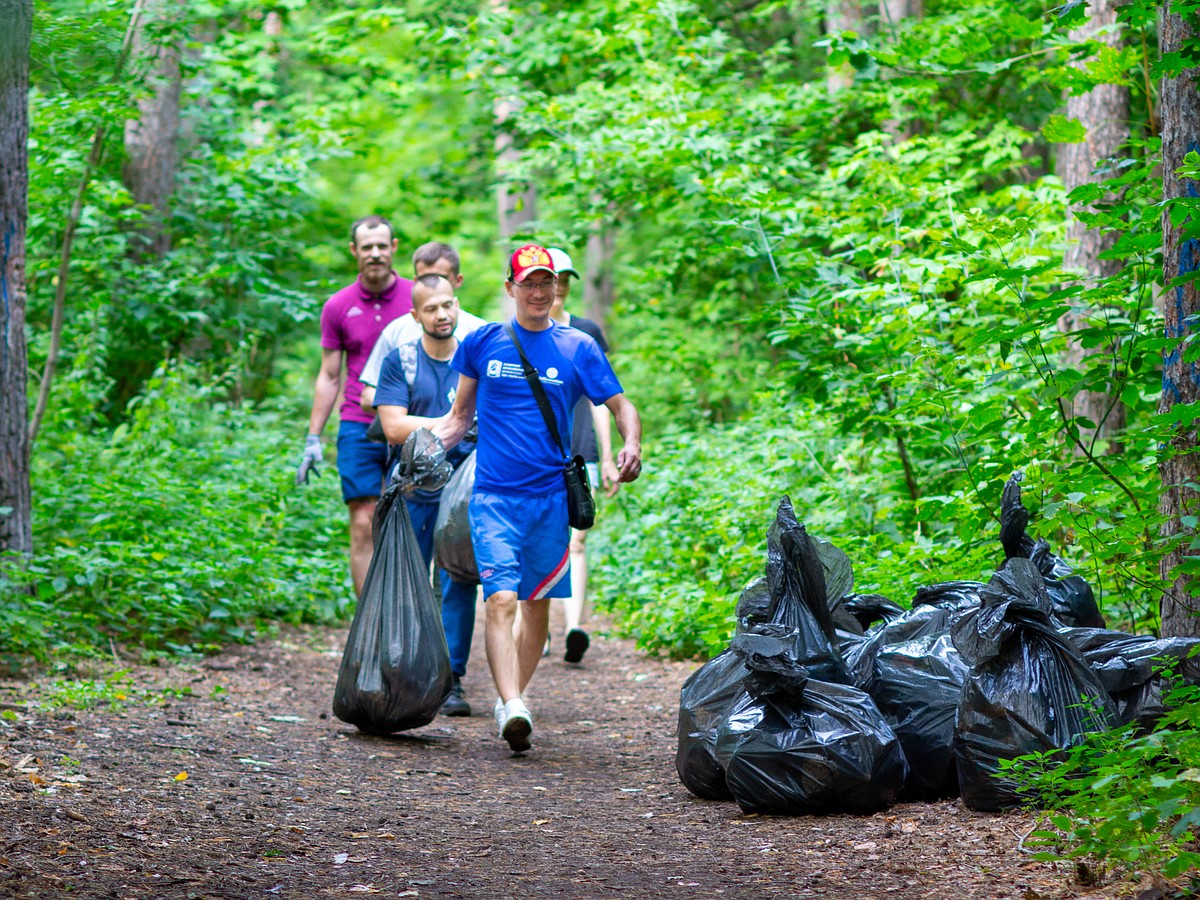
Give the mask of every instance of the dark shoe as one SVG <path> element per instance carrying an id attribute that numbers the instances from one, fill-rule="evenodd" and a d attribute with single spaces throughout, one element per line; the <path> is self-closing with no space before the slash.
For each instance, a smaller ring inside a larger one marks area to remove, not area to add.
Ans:
<path id="1" fill-rule="evenodd" d="M 581 661 L 590 644 L 590 640 L 587 632 L 581 629 L 576 628 L 571 630 L 566 634 L 564 661 L 575 664 Z"/>
<path id="2" fill-rule="evenodd" d="M 439 710 L 442 715 L 453 717 L 469 717 L 471 713 L 471 707 L 465 699 L 460 679 L 455 675 L 450 693 Z"/>

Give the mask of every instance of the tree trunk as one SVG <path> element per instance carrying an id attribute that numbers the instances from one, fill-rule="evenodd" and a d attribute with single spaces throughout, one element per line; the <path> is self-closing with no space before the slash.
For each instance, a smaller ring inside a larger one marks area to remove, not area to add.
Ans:
<path id="1" fill-rule="evenodd" d="M 604 327 L 613 304 L 614 294 L 614 284 L 612 265 L 615 253 L 615 225 L 609 221 L 605 220 L 595 224 L 588 236 L 585 255 L 585 275 L 583 279 L 583 302 L 586 316 Z"/>
<path id="2" fill-rule="evenodd" d="M 497 196 L 497 220 L 499 236 L 506 259 L 515 248 L 514 238 L 526 230 L 529 223 L 535 218 L 536 204 L 536 189 L 533 184 L 521 185 L 514 184 L 509 177 L 514 164 L 519 161 L 520 153 L 515 144 L 514 136 L 507 124 L 512 115 L 520 109 L 520 102 L 512 98 L 496 97 L 493 104 L 494 119 L 496 130 L 494 144 L 495 162 L 498 179 Z M 515 303 L 503 290 L 500 295 L 502 310 L 507 318 L 515 313 Z M 494 14 L 508 14 L 508 0 L 489 0 Z"/>
<path id="3" fill-rule="evenodd" d="M 0 549 L 28 553 L 32 551 L 32 518 L 27 419 L 27 353 L 25 341 L 25 244 L 28 196 L 28 122 L 29 56 L 32 21 L 32 0 L 0 0 L 0 97 Z"/>
<path id="4" fill-rule="evenodd" d="M 1183 360 L 1184 343 L 1195 335 L 1194 317 L 1200 314 L 1200 285 L 1195 280 L 1178 286 L 1170 283 L 1181 276 L 1195 275 L 1200 268 L 1200 239 L 1184 239 L 1184 229 L 1197 227 L 1191 219 L 1177 225 L 1171 222 L 1171 201 L 1183 197 L 1196 197 L 1200 191 L 1200 182 L 1178 178 L 1175 173 L 1189 151 L 1200 151 L 1200 80 L 1195 69 L 1186 69 L 1176 78 L 1163 77 L 1160 92 L 1162 128 L 1164 208 L 1162 219 L 1164 238 L 1165 333 L 1172 342 L 1163 352 L 1163 392 L 1158 409 L 1163 414 L 1180 404 L 1193 404 L 1200 400 L 1200 364 Z M 1186 541 L 1197 529 L 1183 525 L 1183 516 L 1200 514 L 1200 496 L 1195 487 L 1200 481 L 1200 449 L 1195 422 L 1175 426 L 1175 433 L 1162 452 L 1160 512 L 1164 515 L 1163 536 L 1176 542 L 1159 567 L 1165 588 L 1161 604 L 1162 634 L 1172 636 L 1200 636 L 1200 605 L 1186 575 L 1172 571 L 1186 558 L 1196 561 L 1196 553 L 1187 553 Z M 1173 13 L 1171 0 L 1165 0 L 1160 28 L 1161 55 L 1176 53 L 1200 36 L 1195 21 Z"/>
<path id="5" fill-rule="evenodd" d="M 171 32 L 161 36 L 148 33 L 154 27 L 172 28 L 179 15 L 171 0 L 147 0 L 144 14 L 135 32 L 132 51 L 145 73 L 145 79 L 151 93 L 139 100 L 139 118 L 126 121 L 124 140 L 127 158 L 123 171 L 123 181 L 137 204 L 150 208 L 140 230 L 140 239 L 134 243 L 135 256 L 162 256 L 170 249 L 170 237 L 166 224 L 169 201 L 174 191 L 178 164 L 177 142 L 180 125 L 181 74 L 180 69 L 180 39 Z"/>
<path id="6" fill-rule="evenodd" d="M 824 30 L 826 35 L 834 36 L 846 31 L 850 31 L 861 34 L 864 29 L 863 4 L 858 0 L 825 0 Z M 829 95 L 833 95 L 851 86 L 854 78 L 854 70 L 849 64 L 827 68 L 826 84 Z"/>
<path id="7" fill-rule="evenodd" d="M 921 18 L 924 14 L 924 0 L 879 0 L 879 14 L 881 22 L 881 29 L 893 29 L 903 20 L 907 18 Z"/>
<path id="8" fill-rule="evenodd" d="M 1103 176 L 1096 174 L 1096 166 L 1116 157 L 1129 136 L 1130 91 L 1125 85 L 1096 85 L 1090 92 L 1067 98 L 1067 118 L 1077 119 L 1087 129 L 1085 142 L 1057 145 L 1056 172 L 1068 190 L 1100 180 Z M 1089 287 L 1121 270 L 1121 261 L 1101 259 L 1101 254 L 1114 246 L 1116 235 L 1088 228 L 1069 210 L 1064 268 L 1078 274 Z M 1126 412 L 1117 392 L 1081 391 L 1073 399 L 1073 413 L 1098 425 L 1098 429 L 1080 428 L 1080 440 L 1089 452 L 1097 439 L 1105 440 L 1107 453 L 1119 453 L 1122 448 L 1120 441 L 1126 422 Z M 1074 307 L 1059 320 L 1059 327 L 1067 336 L 1065 365 L 1081 371 L 1097 364 L 1096 356 L 1107 357 L 1114 374 L 1120 364 L 1119 347 L 1108 345 L 1084 348 L 1075 333 L 1091 324 L 1103 311 Z M 1082 28 L 1072 34 L 1074 40 L 1096 40 L 1109 47 L 1118 48 L 1122 42 L 1117 26 L 1116 0 L 1092 0 L 1090 18 Z M 1073 444 L 1076 453 L 1082 455 L 1085 448 Z"/>

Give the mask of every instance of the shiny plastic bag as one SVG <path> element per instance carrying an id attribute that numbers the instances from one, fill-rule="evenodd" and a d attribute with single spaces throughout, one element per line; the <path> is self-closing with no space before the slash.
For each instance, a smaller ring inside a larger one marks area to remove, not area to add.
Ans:
<path id="1" fill-rule="evenodd" d="M 1116 711 L 1103 685 L 1068 639 L 1058 631 L 1041 573 L 1032 561 L 1015 558 L 982 591 L 980 607 L 964 613 L 950 628 L 954 644 L 970 668 L 959 702 L 955 746 L 961 794 L 965 804 L 974 809 L 993 810 L 1019 805 L 1023 799 L 1013 781 L 999 777 L 1001 762 L 1034 752 L 1055 751 L 1077 746 L 1088 732 L 1103 730 L 1116 723 Z"/>
<path id="2" fill-rule="evenodd" d="M 469 505 L 474 484 L 476 465 L 476 453 L 471 453 L 454 473 L 442 493 L 435 525 L 434 540 L 436 565 L 447 572 L 454 581 L 465 584 L 479 584 L 480 580 L 473 551 L 469 517 Z"/>
<path id="3" fill-rule="evenodd" d="M 384 734 L 420 727 L 434 720 L 452 685 L 452 675 L 439 606 L 430 586 L 429 574 L 418 547 L 404 495 L 413 482 L 401 474 L 378 502 L 374 524 L 374 552 L 349 632 L 334 692 L 333 711 L 338 718 L 370 734 Z"/>
<path id="4" fill-rule="evenodd" d="M 796 663 L 805 667 L 811 678 L 845 684 L 850 683 L 850 677 L 839 651 L 833 618 L 829 607 L 824 567 L 816 544 L 796 518 L 790 499 L 785 496 L 779 503 L 775 520 L 768 532 L 768 557 L 766 575 L 772 603 L 770 622 L 795 630 L 798 634 Z"/>
<path id="5" fill-rule="evenodd" d="M 1153 729 L 1159 718 L 1167 712 L 1164 696 L 1176 682 L 1192 685 L 1200 684 L 1200 655 L 1194 655 L 1200 643 L 1198 638 L 1136 636 L 1110 630 L 1089 628 L 1065 628 L 1060 630 L 1081 654 L 1110 694 L 1116 707 L 1119 723 L 1123 725 L 1135 723 L 1146 730 Z"/>
<path id="6" fill-rule="evenodd" d="M 727 786 L 743 812 L 788 815 L 873 812 L 893 802 L 907 776 L 907 766 L 898 739 L 870 698 L 853 687 L 811 679 L 795 658 L 795 636 L 776 626 L 761 626 L 735 638 L 731 646 L 750 671 L 743 692 L 719 730 L 715 756 L 725 770 Z"/>
<path id="7" fill-rule="evenodd" d="M 717 800 L 733 800 L 726 783 L 725 771 L 716 758 L 715 751 L 717 735 L 733 703 L 743 693 L 742 682 L 749 671 L 734 652 L 727 650 L 694 671 L 682 687 L 678 724 L 678 745 L 676 757 L 676 767 L 682 783 L 693 794 L 704 799 Z"/>
<path id="8" fill-rule="evenodd" d="M 1000 538 L 1007 559 L 1027 559 L 1033 562 L 1041 574 L 1056 617 L 1065 625 L 1078 627 L 1105 628 L 1105 622 L 1100 612 L 1092 589 L 1085 579 L 1075 574 L 1068 564 L 1050 551 L 1049 545 L 1043 538 L 1035 541 L 1025 533 L 1030 515 L 1022 503 L 1020 484 L 1024 477 L 1023 472 L 1015 472 L 1006 484 L 1002 494 Z"/>
<path id="9" fill-rule="evenodd" d="M 959 701 L 969 668 L 953 645 L 948 631 L 881 646 L 875 658 L 875 676 L 870 695 L 898 736 L 910 769 L 900 798 L 929 800 L 957 796 L 958 779 L 954 753 L 955 728 Z"/>

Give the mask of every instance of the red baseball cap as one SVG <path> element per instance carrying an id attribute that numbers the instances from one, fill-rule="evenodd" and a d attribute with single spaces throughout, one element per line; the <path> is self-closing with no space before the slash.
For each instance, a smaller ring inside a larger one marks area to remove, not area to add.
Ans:
<path id="1" fill-rule="evenodd" d="M 523 282 L 529 273 L 541 270 L 554 274 L 555 270 L 552 259 L 549 253 L 544 247 L 534 244 L 528 244 L 514 251 L 510 258 L 508 270 L 508 280 L 518 283 Z"/>

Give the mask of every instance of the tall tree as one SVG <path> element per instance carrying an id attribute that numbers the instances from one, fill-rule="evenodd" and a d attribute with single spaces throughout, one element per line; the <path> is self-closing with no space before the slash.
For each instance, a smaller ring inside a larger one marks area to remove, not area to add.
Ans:
<path id="1" fill-rule="evenodd" d="M 28 114 L 29 58 L 33 10 L 31 0 L 0 0 L 0 203 L 0 550 L 32 551 L 32 521 L 27 420 L 27 354 L 25 342 L 25 246 L 28 188 Z"/>
<path id="2" fill-rule="evenodd" d="M 1107 161 L 1114 159 L 1129 137 L 1130 88 L 1120 84 L 1097 84 L 1089 91 L 1067 98 L 1066 117 L 1079 121 L 1087 132 L 1084 141 L 1057 145 L 1056 172 L 1068 190 L 1100 180 Z M 1101 258 L 1115 244 L 1116 234 L 1089 227 L 1072 211 L 1068 215 L 1065 269 L 1080 274 L 1086 287 L 1119 272 L 1122 260 Z M 1081 453 L 1098 437 L 1107 440 L 1107 452 L 1120 452 L 1120 437 L 1126 423 L 1126 410 L 1116 391 L 1082 390 L 1073 399 L 1073 415 L 1097 425 L 1080 429 Z M 1087 347 L 1077 332 L 1092 326 L 1104 311 L 1077 305 L 1059 319 L 1059 327 L 1067 336 L 1066 365 L 1081 371 L 1095 363 L 1098 356 L 1112 360 L 1115 369 L 1119 350 L 1110 343 Z M 1115 51 L 1121 43 L 1116 0 L 1092 0 L 1088 21 L 1071 35 L 1077 41 L 1094 41 Z"/>
<path id="3" fill-rule="evenodd" d="M 178 0 L 146 0 L 143 14 L 134 32 L 132 53 L 144 69 L 148 93 L 138 101 L 139 117 L 126 122 L 124 138 L 127 160 L 123 170 L 123 180 L 136 202 L 149 208 L 150 214 L 141 232 L 142 240 L 135 250 L 140 254 L 162 255 L 169 249 L 170 236 L 165 224 L 169 199 L 174 191 L 178 162 L 177 142 L 180 124 L 181 73 L 180 68 L 180 41 L 173 29 L 182 11 L 178 6 Z"/>
<path id="4" fill-rule="evenodd" d="M 826 35 L 834 36 L 847 32 L 863 33 L 864 25 L 864 12 L 861 0 L 825 0 L 824 9 L 824 28 Z M 854 78 L 853 68 L 848 63 L 828 68 L 826 78 L 827 91 L 832 95 L 852 85 Z"/>
<path id="5" fill-rule="evenodd" d="M 1169 414 L 1175 406 L 1200 402 L 1200 365 L 1185 358 L 1185 345 L 1196 336 L 1195 320 L 1200 313 L 1200 221 L 1179 214 L 1175 199 L 1200 197 L 1200 181 L 1177 176 L 1187 154 L 1200 152 L 1200 79 L 1195 68 L 1186 68 L 1163 77 L 1160 92 L 1162 128 L 1164 209 L 1162 220 L 1164 239 L 1165 332 L 1171 342 L 1163 351 L 1163 390 L 1158 411 Z M 1189 553 L 1183 536 L 1195 529 L 1185 526 L 1186 517 L 1200 515 L 1200 443 L 1195 424 L 1190 417 L 1177 426 L 1160 463 L 1162 486 L 1160 510 L 1164 517 L 1164 537 L 1176 539 L 1172 551 L 1161 560 L 1161 574 L 1166 585 L 1161 604 L 1162 628 L 1164 635 L 1200 636 L 1200 603 L 1188 586 L 1193 577 L 1180 564 L 1197 561 L 1194 553 Z M 1160 29 L 1160 43 L 1163 59 L 1185 57 L 1200 44 L 1200 33 L 1193 15 L 1177 13 L 1178 0 L 1165 0 Z"/>
<path id="6" fill-rule="evenodd" d="M 612 307 L 614 296 L 614 280 L 612 268 L 615 249 L 615 225 L 606 220 L 594 225 L 588 236 L 585 254 L 585 274 L 583 282 L 583 301 L 586 315 L 595 321 L 604 324 Z"/>

